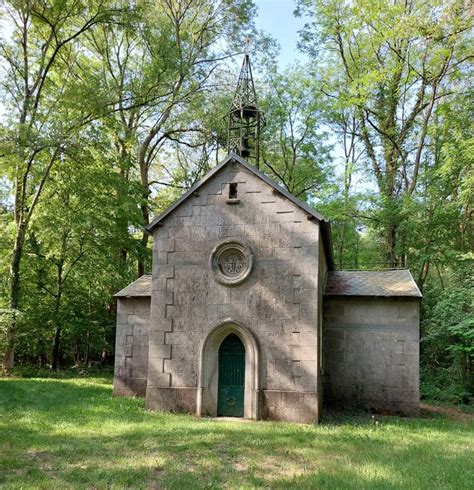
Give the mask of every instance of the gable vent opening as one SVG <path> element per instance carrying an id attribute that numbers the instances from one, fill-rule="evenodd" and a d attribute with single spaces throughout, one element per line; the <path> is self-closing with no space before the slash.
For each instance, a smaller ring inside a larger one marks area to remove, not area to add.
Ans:
<path id="1" fill-rule="evenodd" d="M 237 199 L 238 195 L 238 189 L 237 191 L 238 184 L 236 183 L 230 183 L 229 186 L 229 199 Z"/>

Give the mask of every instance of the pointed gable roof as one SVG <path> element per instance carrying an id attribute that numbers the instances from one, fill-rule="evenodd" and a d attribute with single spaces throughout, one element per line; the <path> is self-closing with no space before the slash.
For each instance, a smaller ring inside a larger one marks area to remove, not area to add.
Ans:
<path id="1" fill-rule="evenodd" d="M 226 158 L 209 172 L 197 183 L 188 191 L 144 228 L 147 232 L 152 233 L 155 229 L 167 217 L 222 169 L 231 162 L 237 162 L 258 178 L 262 180 L 280 194 L 307 213 L 308 220 L 317 220 L 320 224 L 323 243 L 329 270 L 333 269 L 334 265 L 332 254 L 331 236 L 330 229 L 330 222 L 305 203 L 294 196 L 271 179 L 266 175 L 250 164 L 244 159 L 232 151 Z"/>

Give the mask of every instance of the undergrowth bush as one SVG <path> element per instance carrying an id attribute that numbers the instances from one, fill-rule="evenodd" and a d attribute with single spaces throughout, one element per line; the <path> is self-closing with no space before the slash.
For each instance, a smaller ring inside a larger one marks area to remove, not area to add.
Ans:
<path id="1" fill-rule="evenodd" d="M 420 393 L 421 399 L 437 401 L 444 403 L 455 404 L 472 404 L 473 400 L 473 396 L 471 391 L 466 383 L 461 370 L 455 366 L 451 366 L 447 368 L 440 368 L 434 369 L 426 367 L 422 367 L 420 371 Z"/>
<path id="2" fill-rule="evenodd" d="M 473 370 L 474 342 L 474 275 L 472 267 L 472 261 L 466 261 L 466 265 L 447 275 L 443 284 L 429 288 L 424 292 L 422 321 L 420 389 L 422 398 L 452 403 L 472 403 L 474 395 Z"/>

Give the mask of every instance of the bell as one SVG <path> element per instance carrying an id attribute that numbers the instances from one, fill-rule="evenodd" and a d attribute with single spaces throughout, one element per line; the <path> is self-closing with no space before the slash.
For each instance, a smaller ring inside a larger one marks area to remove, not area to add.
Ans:
<path id="1" fill-rule="evenodd" d="M 247 158 L 250 156 L 249 139 L 248 137 L 243 137 L 239 146 L 239 153 L 243 158 Z"/>
<path id="2" fill-rule="evenodd" d="M 234 109 L 231 114 L 237 119 L 243 119 L 248 120 L 256 117 L 258 112 L 258 109 L 253 105 L 246 105 Z"/>

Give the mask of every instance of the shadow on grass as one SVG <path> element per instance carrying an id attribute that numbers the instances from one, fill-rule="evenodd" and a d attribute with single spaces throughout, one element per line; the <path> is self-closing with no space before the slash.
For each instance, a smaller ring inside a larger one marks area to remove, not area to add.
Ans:
<path id="1" fill-rule="evenodd" d="M 315 426 L 262 422 L 244 424 L 145 411 L 141 399 L 112 398 L 110 386 L 86 380 L 9 380 L 0 381 L 0 411 L 6 421 L 2 428 L 0 466 L 0 484 L 13 488 L 22 486 L 49 487 L 145 487 L 184 488 L 253 486 L 315 488 L 399 488 L 403 486 L 422 488 L 437 486 L 466 488 L 472 463 L 469 448 L 473 435 L 454 422 L 443 419 L 429 420 L 383 418 L 378 425 L 360 419 L 337 421 Z"/>

